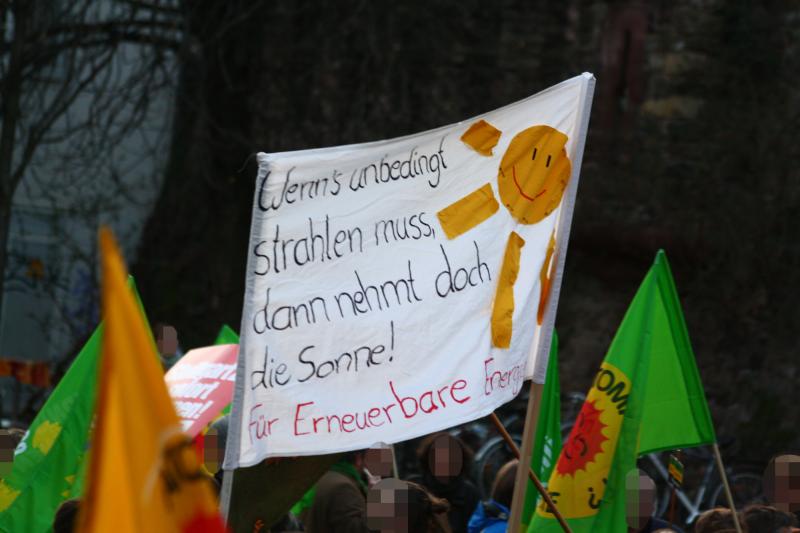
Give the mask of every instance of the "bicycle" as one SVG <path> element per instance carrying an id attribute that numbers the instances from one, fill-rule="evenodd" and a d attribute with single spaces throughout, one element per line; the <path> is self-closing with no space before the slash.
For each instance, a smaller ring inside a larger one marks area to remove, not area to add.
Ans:
<path id="1" fill-rule="evenodd" d="M 491 487 L 496 473 L 503 464 L 515 458 L 513 452 L 500 435 L 495 435 L 485 440 L 476 453 L 474 459 L 472 477 L 479 489 L 482 499 L 490 498 Z M 562 436 L 562 442 L 566 441 L 579 411 L 585 399 L 585 394 L 574 392 L 562 395 L 562 422 L 560 427 Z M 518 408 L 504 416 L 500 416 L 502 423 L 518 447 L 522 448 L 522 434 L 527 404 L 527 399 L 525 399 L 521 413 Z M 542 480 L 545 484 L 548 480 Z"/>
<path id="2" fill-rule="evenodd" d="M 685 485 L 675 490 L 676 513 L 674 519 L 676 524 L 689 527 L 704 510 L 716 507 L 729 507 L 713 452 L 707 447 L 690 448 L 683 451 L 684 458 L 688 459 L 690 474 L 699 475 L 700 480 L 691 491 Z M 751 503 L 766 503 L 762 490 L 762 478 L 754 468 L 741 465 L 735 467 L 726 465 L 725 469 L 735 506 L 738 510 Z M 655 481 L 657 489 L 655 516 L 664 519 L 669 518 L 672 492 L 672 487 L 669 483 L 669 475 L 667 467 L 669 454 L 665 452 L 647 454 L 639 458 L 639 466 Z M 727 448 L 733 443 L 733 439 L 723 439 L 720 447 Z"/>
<path id="3" fill-rule="evenodd" d="M 723 485 L 718 473 L 713 453 L 707 448 L 692 448 L 683 451 L 684 455 L 689 461 L 686 478 L 688 483 L 676 491 L 676 523 L 688 526 L 705 510 L 715 507 L 729 507 Z M 490 438 L 476 451 L 472 474 L 484 500 L 489 498 L 494 476 L 503 464 L 514 457 L 513 452 L 499 435 Z M 762 493 L 761 476 L 755 467 L 749 465 L 727 466 L 725 468 L 736 508 L 740 509 L 749 503 L 766 503 Z M 638 461 L 639 467 L 650 475 L 656 484 L 657 490 L 655 517 L 668 518 L 671 498 L 671 487 L 668 483 L 669 477 L 667 466 L 669 459 L 667 452 L 642 455 Z M 562 396 L 562 442 L 566 442 L 575 420 L 585 399 L 585 394 L 574 392 Z M 516 431 L 510 431 L 513 440 L 521 447 L 521 430 L 518 413 L 514 413 L 502 422 Z M 732 445 L 733 439 L 722 439 L 719 447 L 727 449 Z M 688 488 L 693 482 L 698 471 L 700 480 L 691 492 Z"/>

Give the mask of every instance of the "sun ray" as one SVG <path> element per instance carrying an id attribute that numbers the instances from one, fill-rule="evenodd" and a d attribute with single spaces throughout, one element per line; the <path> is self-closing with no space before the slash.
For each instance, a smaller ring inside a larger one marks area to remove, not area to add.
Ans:
<path id="1" fill-rule="evenodd" d="M 508 348 L 510 344 L 512 331 L 512 320 L 514 308 L 514 298 L 513 289 L 519 272 L 521 249 L 525 243 L 524 239 L 515 232 L 511 232 L 508 239 L 493 306 L 491 321 L 491 326 L 493 345 L 499 348 Z"/>

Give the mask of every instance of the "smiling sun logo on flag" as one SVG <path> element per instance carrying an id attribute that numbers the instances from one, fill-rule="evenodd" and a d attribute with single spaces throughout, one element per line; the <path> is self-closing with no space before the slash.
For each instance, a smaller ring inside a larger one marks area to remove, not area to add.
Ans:
<path id="1" fill-rule="evenodd" d="M 516 134 L 503 155 L 498 169 L 497 188 L 501 201 L 509 213 L 518 223 L 528 225 L 536 224 L 551 214 L 559 205 L 571 175 L 571 164 L 566 151 L 567 135 L 549 126 L 535 125 Z M 513 230 L 508 238 L 492 311 L 491 325 L 493 346 L 508 349 L 511 339 L 514 304 L 513 287 L 518 274 L 521 250 L 526 241 Z M 491 184 L 487 184 L 436 213 L 448 238 L 453 239 L 483 222 L 496 213 L 499 208 Z M 460 139 L 480 154 L 489 158 L 501 135 L 501 131 L 483 120 L 479 120 L 467 129 Z M 537 320 L 541 324 L 549 293 L 550 283 L 555 263 L 553 256 L 556 240 L 552 234 L 540 274 L 541 293 Z"/>
<path id="2" fill-rule="evenodd" d="M 615 451 L 631 385 L 626 375 L 613 365 L 603 362 L 567 440 L 548 483 L 548 491 L 565 518 L 581 518 L 597 514 L 606 486 Z M 536 511 L 540 516 L 552 518 L 551 514 L 541 502 Z"/>

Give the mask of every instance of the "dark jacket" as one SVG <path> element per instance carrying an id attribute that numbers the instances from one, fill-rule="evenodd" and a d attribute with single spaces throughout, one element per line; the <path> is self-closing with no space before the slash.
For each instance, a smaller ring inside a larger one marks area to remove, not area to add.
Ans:
<path id="1" fill-rule="evenodd" d="M 329 471 L 318 481 L 313 504 L 308 513 L 304 530 L 309 533 L 368 533 L 366 522 L 366 496 L 361 486 L 347 475 L 333 471 Z"/>

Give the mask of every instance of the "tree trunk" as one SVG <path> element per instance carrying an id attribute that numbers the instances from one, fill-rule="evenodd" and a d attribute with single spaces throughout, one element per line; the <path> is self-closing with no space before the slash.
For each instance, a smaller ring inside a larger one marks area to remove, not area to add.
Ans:
<path id="1" fill-rule="evenodd" d="M 19 181 L 19 173 L 14 171 L 13 162 L 16 131 L 20 113 L 19 107 L 22 93 L 22 57 L 24 40 L 26 36 L 29 8 L 33 2 L 14 2 L 11 7 L 14 17 L 14 36 L 11 46 L 9 58 L 8 73 L 2 85 L 2 124 L 0 134 L 0 322 L 3 315 L 4 285 L 8 253 L 8 237 L 11 219 L 11 207 L 13 196 Z"/>
<path id="2" fill-rule="evenodd" d="M 163 186 L 159 199 L 145 228 L 133 272 L 142 295 L 143 303 L 151 321 L 168 323 L 176 327 L 183 347 L 209 344 L 224 322 L 238 330 L 244 287 L 245 262 L 248 234 L 240 228 L 249 227 L 250 209 L 254 181 L 252 167 L 245 173 L 237 173 L 253 150 L 251 128 L 253 114 L 248 104 L 259 70 L 251 60 L 259 54 L 260 40 L 254 39 L 268 24 L 261 3 L 239 0 L 227 2 L 190 2 L 186 14 L 186 45 L 181 56 L 181 69 L 170 152 Z"/>
<path id="3" fill-rule="evenodd" d="M 0 275 L 0 331 L 2 331 L 3 315 L 3 309 L 5 282 L 5 266 L 7 262 L 8 252 L 8 239 L 11 217 L 10 203 L 4 202 L 0 207 L 0 268 L 2 268 L 2 275 Z"/>

